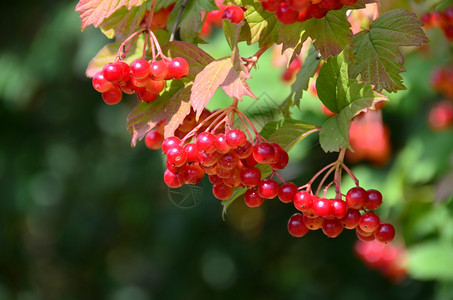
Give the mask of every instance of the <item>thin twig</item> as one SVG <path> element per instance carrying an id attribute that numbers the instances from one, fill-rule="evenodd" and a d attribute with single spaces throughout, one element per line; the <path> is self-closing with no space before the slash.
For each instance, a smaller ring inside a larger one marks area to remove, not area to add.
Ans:
<path id="1" fill-rule="evenodd" d="M 184 0 L 181 4 L 180 11 L 179 9 L 178 14 L 173 27 L 171 35 L 169 41 L 173 41 L 175 37 L 176 30 L 180 21 L 181 16 L 184 9 L 189 1 L 190 0 Z"/>

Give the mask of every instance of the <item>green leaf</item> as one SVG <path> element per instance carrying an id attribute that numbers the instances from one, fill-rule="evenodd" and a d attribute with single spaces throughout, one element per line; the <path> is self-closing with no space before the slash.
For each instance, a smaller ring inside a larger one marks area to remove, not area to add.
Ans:
<path id="1" fill-rule="evenodd" d="M 278 28 L 278 37 L 276 43 L 278 44 L 282 44 L 282 55 L 284 52 L 288 53 L 289 62 L 293 60 L 295 56 L 299 54 L 305 41 L 307 40 L 308 36 L 305 29 L 305 22 L 296 22 L 292 24 L 281 24 Z"/>
<path id="2" fill-rule="evenodd" d="M 453 280 L 453 245 L 445 242 L 434 241 L 432 242 L 427 242 L 410 248 L 408 263 L 409 272 L 414 278 L 422 280 L 444 280 L 449 281 Z"/>
<path id="3" fill-rule="evenodd" d="M 373 91 L 372 87 L 364 83 L 359 83 L 354 80 L 349 80 L 350 84 L 345 91 L 344 98 L 337 101 L 340 103 L 349 103 L 339 111 L 338 115 L 331 117 L 323 124 L 320 134 L 320 142 L 322 149 L 326 152 L 337 152 L 342 148 L 349 148 L 349 134 L 350 122 L 354 116 L 361 112 L 373 107 L 376 102 L 388 100 L 387 98 Z"/>
<path id="4" fill-rule="evenodd" d="M 127 37 L 133 33 L 139 25 L 144 16 L 147 9 L 147 5 L 142 5 L 137 7 L 133 7 L 129 10 L 123 6 L 103 22 L 100 27 L 102 31 L 108 38 L 112 38 L 120 34 Z"/>
<path id="5" fill-rule="evenodd" d="M 419 46 L 428 41 L 421 27 L 423 24 L 414 14 L 404 9 L 395 9 L 383 14 L 372 23 L 369 30 L 362 31 L 355 35 L 352 40 L 353 44 L 352 50 L 355 55 L 355 63 L 351 64 L 350 69 L 350 76 L 356 78 L 360 73 L 362 80 L 374 85 L 377 92 L 381 92 L 384 89 L 391 93 L 405 88 L 399 73 L 405 71 L 403 65 L 404 59 L 399 49 L 401 46 Z"/>
<path id="6" fill-rule="evenodd" d="M 297 75 L 295 82 L 291 86 L 291 92 L 295 95 L 293 100 L 295 105 L 300 106 L 300 100 L 302 99 L 303 91 L 306 91 L 308 88 L 310 80 L 314 75 L 318 67 L 320 60 L 317 56 L 317 51 L 312 47 L 308 50 L 308 54 L 304 60 L 301 68 Z"/>
<path id="7" fill-rule="evenodd" d="M 170 15 L 167 25 L 168 30 L 173 30 L 174 25 L 176 21 L 178 13 L 181 9 L 182 4 L 186 4 L 182 11 L 179 24 L 178 23 L 180 37 L 184 41 L 192 43 L 197 43 L 199 40 L 199 35 L 201 31 L 201 15 L 202 11 L 208 12 L 214 10 L 218 9 L 214 1 L 210 0 L 178 0 Z"/>
<path id="8" fill-rule="evenodd" d="M 165 8 L 176 2 L 178 0 L 160 0 L 156 2 L 155 12 L 156 10 L 156 12 L 163 8 Z"/>
<path id="9" fill-rule="evenodd" d="M 74 10 L 80 13 L 81 22 L 81 26 L 82 32 L 87 26 L 92 25 L 95 27 L 99 27 L 104 21 L 110 17 L 116 12 L 124 7 L 127 9 L 122 11 L 124 14 L 130 10 L 134 7 L 138 7 L 143 5 L 146 6 L 145 3 L 149 0 L 80 0 Z"/>
<path id="10" fill-rule="evenodd" d="M 311 38 L 316 49 L 320 52 L 324 59 L 326 59 L 330 56 L 334 56 L 340 53 L 347 45 L 351 43 L 350 38 L 349 38 L 352 33 L 350 29 L 350 24 L 347 18 L 344 10 L 335 10 L 333 11 L 329 11 L 325 17 L 320 19 L 312 18 L 306 21 L 302 22 L 304 31 L 306 29 L 306 34 Z"/>
<path id="11" fill-rule="evenodd" d="M 103 47 L 89 63 L 86 72 L 87 77 L 93 77 L 96 72 L 101 71 L 105 64 L 110 63 L 114 61 L 118 50 L 121 44 L 121 41 L 117 41 Z M 125 58 L 124 61 L 129 64 L 135 60 L 142 57 L 144 44 L 144 36 L 145 35 L 141 34 L 129 49 Z"/>

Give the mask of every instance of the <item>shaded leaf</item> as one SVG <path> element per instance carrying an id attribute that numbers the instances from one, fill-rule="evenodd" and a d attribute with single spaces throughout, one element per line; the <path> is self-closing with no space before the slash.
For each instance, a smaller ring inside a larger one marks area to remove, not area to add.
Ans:
<path id="1" fill-rule="evenodd" d="M 104 20 L 100 27 L 102 31 L 108 38 L 112 38 L 120 34 L 123 36 L 128 36 L 135 32 L 140 23 L 144 16 L 147 9 L 147 5 L 142 5 L 137 7 L 133 7 L 129 10 L 124 6 L 117 10 L 108 18 Z"/>
<path id="2" fill-rule="evenodd" d="M 414 14 L 404 9 L 396 9 L 383 14 L 372 23 L 369 30 L 362 31 L 355 35 L 352 40 L 353 44 L 352 50 L 355 55 L 355 63 L 351 64 L 350 69 L 350 76 L 356 78 L 360 73 L 362 80 L 374 85 L 378 92 L 384 89 L 391 93 L 405 88 L 399 73 L 405 71 L 403 65 L 404 59 L 399 49 L 401 46 L 419 46 L 428 41 L 421 27 L 423 24 Z"/>
<path id="3" fill-rule="evenodd" d="M 293 100 L 295 105 L 300 106 L 300 100 L 302 99 L 303 91 L 306 91 L 308 88 L 310 80 L 314 75 L 318 67 L 320 60 L 317 56 L 317 52 L 312 46 L 309 50 L 308 54 L 304 60 L 301 68 L 297 75 L 295 82 L 291 86 L 291 92 L 294 93 L 294 98 Z"/>
<path id="4" fill-rule="evenodd" d="M 278 33 L 277 44 L 282 44 L 282 55 L 285 51 L 285 54 L 289 57 L 288 64 L 294 59 L 294 57 L 300 53 L 304 43 L 307 40 L 308 36 L 306 33 L 306 29 L 305 22 L 296 22 L 292 24 L 280 24 L 278 28 Z"/>

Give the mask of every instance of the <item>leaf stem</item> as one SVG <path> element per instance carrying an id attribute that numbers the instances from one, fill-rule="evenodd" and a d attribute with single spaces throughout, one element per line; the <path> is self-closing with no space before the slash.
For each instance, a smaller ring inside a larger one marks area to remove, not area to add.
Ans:
<path id="1" fill-rule="evenodd" d="M 189 1 L 190 0 L 184 0 L 181 4 L 180 11 L 179 9 L 178 14 L 173 27 L 171 35 L 169 41 L 173 41 L 175 37 L 176 30 L 180 21 L 180 20 L 182 13 L 186 6 Z"/>

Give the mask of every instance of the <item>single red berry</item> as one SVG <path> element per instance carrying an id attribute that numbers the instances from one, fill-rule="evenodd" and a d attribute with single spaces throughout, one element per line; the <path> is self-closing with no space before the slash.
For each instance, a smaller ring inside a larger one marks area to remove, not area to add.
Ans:
<path id="1" fill-rule="evenodd" d="M 276 12 L 278 8 L 280 5 L 280 3 L 276 1 L 272 0 L 268 0 L 266 1 L 261 1 L 261 4 L 264 10 L 271 12 Z"/>
<path id="2" fill-rule="evenodd" d="M 125 84 L 124 84 L 120 86 L 121 89 L 123 93 L 131 95 L 135 93 L 138 88 L 133 84 L 130 78 L 129 79 Z"/>
<path id="3" fill-rule="evenodd" d="M 213 185 L 212 190 L 215 197 L 220 200 L 225 200 L 229 199 L 232 196 L 234 189 L 235 188 L 227 186 L 224 184 L 216 184 L 218 185 Z"/>
<path id="4" fill-rule="evenodd" d="M 261 206 L 263 204 L 264 200 L 259 194 L 256 188 L 252 188 L 254 189 L 249 189 L 245 192 L 244 199 L 246 205 L 253 208 Z"/>
<path id="5" fill-rule="evenodd" d="M 201 168 L 198 163 L 194 163 L 186 166 L 183 171 L 185 181 L 185 185 L 186 184 L 198 185 L 201 181 L 203 178 L 205 173 Z"/>
<path id="6" fill-rule="evenodd" d="M 388 223 L 383 223 L 379 225 L 374 234 L 375 239 L 381 242 L 387 243 L 392 241 L 395 235 L 395 231 L 394 226 Z"/>
<path id="7" fill-rule="evenodd" d="M 233 168 L 235 169 L 232 169 L 231 175 L 226 178 L 224 178 L 224 184 L 228 186 L 230 186 L 234 188 L 238 188 L 243 185 L 242 184 L 241 178 L 240 176 L 241 170 L 237 168 Z M 223 168 L 218 167 L 218 171 L 219 170 Z"/>
<path id="8" fill-rule="evenodd" d="M 254 146 L 253 152 L 253 156 L 256 161 L 261 164 L 269 164 L 273 160 L 275 153 L 274 147 L 271 144 L 267 143 L 259 143 Z"/>
<path id="9" fill-rule="evenodd" d="M 319 19 L 324 17 L 327 13 L 327 10 L 323 8 L 322 8 L 317 4 L 313 4 L 309 6 L 307 10 L 308 10 L 308 14 L 315 18 Z"/>
<path id="10" fill-rule="evenodd" d="M 162 80 L 159 81 L 155 80 L 149 79 L 144 87 L 147 92 L 154 94 L 158 94 L 164 90 L 165 86 L 165 82 Z"/>
<path id="11" fill-rule="evenodd" d="M 226 143 L 233 149 L 243 146 L 244 146 L 247 141 L 247 139 L 245 133 L 241 130 L 237 128 L 231 130 L 226 133 Z"/>
<path id="12" fill-rule="evenodd" d="M 312 16 L 309 12 L 308 7 L 306 10 L 299 12 L 297 20 L 299 22 L 303 22 L 311 18 L 312 18 Z"/>
<path id="13" fill-rule="evenodd" d="M 233 174 L 235 169 L 225 169 L 221 168 L 216 165 L 216 173 L 220 178 L 225 179 L 231 177 Z"/>
<path id="14" fill-rule="evenodd" d="M 185 165 L 181 167 L 178 167 L 173 165 L 167 161 L 166 162 L 166 168 L 171 172 L 175 174 L 179 174 L 180 172 L 184 170 Z"/>
<path id="15" fill-rule="evenodd" d="M 164 137 L 159 131 L 155 130 L 152 130 L 148 132 L 145 138 L 145 142 L 146 146 L 150 149 L 155 150 L 159 149 L 162 145 L 162 143 L 164 139 Z"/>
<path id="16" fill-rule="evenodd" d="M 173 78 L 180 79 L 188 75 L 189 71 L 189 65 L 185 59 L 181 57 L 174 57 L 168 64 L 168 76 L 166 77 L 170 76 Z"/>
<path id="17" fill-rule="evenodd" d="M 338 5 L 338 3 L 342 3 L 338 0 L 323 0 L 318 4 L 320 8 L 322 8 L 328 11 L 333 10 L 335 10 Z"/>
<path id="18" fill-rule="evenodd" d="M 289 0 L 287 1 L 290 7 L 294 10 L 298 12 L 300 12 L 306 10 L 310 4 L 310 0 Z"/>
<path id="19" fill-rule="evenodd" d="M 145 59 L 137 59 L 131 63 L 130 68 L 131 74 L 133 78 L 140 79 L 146 78 L 149 75 L 150 71 L 150 66 L 149 62 Z"/>
<path id="20" fill-rule="evenodd" d="M 287 182 L 279 187 L 278 198 L 284 203 L 289 203 L 293 201 L 295 196 L 297 192 L 297 187 L 294 183 L 290 182 Z"/>
<path id="21" fill-rule="evenodd" d="M 261 179 L 261 172 L 258 168 L 254 167 L 247 167 L 243 169 L 242 169 L 240 174 L 241 180 L 243 185 L 249 187 L 254 187 L 258 185 L 260 183 Z"/>
<path id="22" fill-rule="evenodd" d="M 380 220 L 378 216 L 373 212 L 368 212 L 364 214 L 360 217 L 359 224 L 360 229 L 366 232 L 372 232 L 376 231 L 376 230 L 380 224 Z"/>
<path id="23" fill-rule="evenodd" d="M 113 85 L 111 89 L 107 90 L 107 91 L 102 93 L 102 97 L 105 103 L 111 105 L 112 105 L 116 104 L 120 102 L 122 98 L 122 92 L 120 88 L 118 86 L 114 85 Z"/>
<path id="24" fill-rule="evenodd" d="M 287 225 L 288 232 L 293 236 L 296 237 L 302 237 L 308 233 L 309 229 L 306 227 L 304 222 L 303 215 L 299 213 L 294 213 L 290 218 Z"/>
<path id="25" fill-rule="evenodd" d="M 279 187 L 278 183 L 274 180 L 270 179 L 263 179 L 259 182 L 258 187 L 258 192 L 260 196 L 266 199 L 271 199 L 275 198 L 278 195 Z"/>
<path id="26" fill-rule="evenodd" d="M 185 144 L 184 149 L 187 154 L 187 162 L 196 162 L 197 160 L 197 156 L 198 152 L 197 145 L 194 143 L 190 143 L 186 145 Z"/>
<path id="27" fill-rule="evenodd" d="M 364 206 L 367 195 L 366 191 L 361 187 L 353 187 L 347 192 L 346 197 L 346 202 L 349 208 L 360 209 Z"/>
<path id="28" fill-rule="evenodd" d="M 222 15 L 222 19 L 228 19 L 232 22 L 230 23 L 240 23 L 244 18 L 244 12 L 241 7 L 235 6 L 230 6 L 226 7 Z"/>
<path id="29" fill-rule="evenodd" d="M 176 145 L 172 146 L 174 147 L 169 148 L 166 154 L 167 156 L 167 160 L 169 163 L 178 167 L 183 166 L 187 161 L 187 154 L 182 146 Z"/>
<path id="30" fill-rule="evenodd" d="M 331 207 L 330 200 L 325 198 L 321 198 L 317 197 L 317 198 L 313 200 L 313 205 L 312 207 L 314 214 L 320 217 L 326 217 L 330 215 L 331 213 Z"/>
<path id="31" fill-rule="evenodd" d="M 215 174 L 207 176 L 209 177 L 209 181 L 214 185 L 223 183 L 223 178 L 221 178 Z"/>
<path id="32" fill-rule="evenodd" d="M 316 217 L 316 216 L 312 218 L 307 216 L 304 214 L 303 218 L 305 226 L 311 230 L 316 230 L 322 228 L 322 225 L 325 219 L 320 217 Z"/>
<path id="33" fill-rule="evenodd" d="M 115 83 L 121 81 L 123 74 L 122 68 L 119 64 L 115 63 L 107 63 L 103 68 L 103 74 L 105 79 L 110 82 Z"/>
<path id="34" fill-rule="evenodd" d="M 339 220 L 335 219 L 325 219 L 322 225 L 322 230 L 325 235 L 331 238 L 334 238 L 338 236 L 343 230 L 343 226 L 341 222 Z"/>
<path id="35" fill-rule="evenodd" d="M 215 151 L 216 149 L 216 145 L 217 139 L 215 135 L 209 132 L 201 132 L 197 137 L 196 142 L 198 149 L 200 152 L 211 153 Z"/>
<path id="36" fill-rule="evenodd" d="M 130 78 L 130 69 L 129 65 L 125 62 L 123 61 L 117 62 L 117 65 L 120 66 L 120 67 L 122 71 L 122 76 L 120 80 L 120 82 L 124 83 L 128 81 Z"/>
<path id="37" fill-rule="evenodd" d="M 359 227 L 357 227 L 356 230 L 356 235 L 360 241 L 369 242 L 375 240 L 375 238 L 374 234 L 367 235 L 363 234 L 363 232 L 359 230 Z"/>
<path id="38" fill-rule="evenodd" d="M 143 90 L 139 90 L 139 91 L 137 94 L 139 100 L 145 102 L 152 102 L 156 100 L 158 96 L 159 95 L 148 92 L 146 89 L 141 89 Z"/>
<path id="39" fill-rule="evenodd" d="M 232 169 L 236 167 L 238 165 L 239 159 L 234 153 L 235 152 L 229 152 L 220 156 L 217 162 L 219 167 L 226 169 Z"/>
<path id="40" fill-rule="evenodd" d="M 335 218 L 340 219 L 341 219 L 347 215 L 348 208 L 346 202 L 340 199 L 334 199 L 330 201 L 331 205 L 331 213 Z"/>
<path id="41" fill-rule="evenodd" d="M 226 135 L 223 133 L 221 133 L 216 135 L 216 149 L 218 153 L 223 154 L 224 154 L 229 152 L 231 148 L 230 147 L 226 142 Z"/>
<path id="42" fill-rule="evenodd" d="M 151 79 L 156 80 L 164 80 L 166 77 L 168 72 L 168 68 L 167 64 L 163 61 L 162 60 L 160 61 L 155 61 L 151 63 L 150 67 L 150 71 L 149 75 Z"/>
<path id="43" fill-rule="evenodd" d="M 300 191 L 296 193 L 293 201 L 295 208 L 301 211 L 305 211 L 311 209 L 313 204 L 313 197 L 309 192 L 305 191 Z"/>
<path id="44" fill-rule="evenodd" d="M 289 157 L 288 153 L 279 146 L 280 147 L 276 149 L 276 153 L 274 156 L 274 161 L 270 166 L 274 169 L 280 170 L 285 168 L 287 165 L 289 161 Z"/>
<path id="45" fill-rule="evenodd" d="M 372 189 L 370 189 L 366 191 L 366 193 L 367 195 L 365 200 L 364 207 L 369 210 L 374 210 L 378 208 L 381 205 L 382 201 L 382 195 L 379 191 Z"/>
<path id="46" fill-rule="evenodd" d="M 165 139 L 162 144 L 162 150 L 164 154 L 166 154 L 169 148 L 170 148 L 176 145 L 181 145 L 181 140 L 177 137 L 173 136 Z"/>
<path id="47" fill-rule="evenodd" d="M 109 90 L 113 87 L 113 83 L 105 79 L 105 78 L 102 71 L 98 72 L 93 76 L 92 81 L 93 88 L 97 91 L 101 93 L 103 93 Z"/>
<path id="48" fill-rule="evenodd" d="M 164 173 L 164 181 L 167 185 L 168 186 L 172 188 L 177 188 L 181 187 L 184 183 L 185 182 L 184 175 L 182 172 L 178 174 L 173 173 L 167 169 Z"/>
<path id="49" fill-rule="evenodd" d="M 252 167 L 257 165 L 259 163 L 254 159 L 253 155 L 250 155 L 246 158 L 241 160 L 244 165 L 244 166 L 248 167 Z"/>
<path id="50" fill-rule="evenodd" d="M 209 167 L 214 166 L 217 162 L 220 155 L 216 151 L 209 153 L 199 151 L 197 155 L 197 161 L 199 162 L 200 166 Z M 198 145 L 197 143 L 197 146 L 199 149 Z"/>
<path id="51" fill-rule="evenodd" d="M 286 3 L 281 3 L 277 10 L 275 14 L 278 20 L 283 23 L 286 24 L 291 24 L 297 21 L 298 16 L 298 12 L 294 10 Z"/>
<path id="52" fill-rule="evenodd" d="M 359 221 L 361 217 L 360 211 L 355 209 L 349 208 L 347 209 L 347 213 L 341 220 L 341 221 L 343 225 L 346 229 L 353 229 L 357 227 L 359 223 Z"/>
<path id="53" fill-rule="evenodd" d="M 253 150 L 253 146 L 247 139 L 245 143 L 245 144 L 235 149 L 234 150 L 237 155 L 240 159 L 246 159 L 251 156 L 252 156 Z"/>

